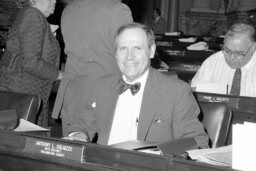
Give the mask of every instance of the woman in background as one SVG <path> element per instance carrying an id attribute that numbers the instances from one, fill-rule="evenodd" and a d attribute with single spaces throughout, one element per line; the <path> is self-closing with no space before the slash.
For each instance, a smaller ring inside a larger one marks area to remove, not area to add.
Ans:
<path id="1" fill-rule="evenodd" d="M 6 44 L 6 49 L 0 62 L 0 89 L 3 90 L 31 94 L 37 94 L 42 98 L 43 104 L 41 112 L 38 119 L 37 124 L 43 126 L 48 126 L 48 115 L 46 106 L 54 80 L 62 78 L 62 73 L 58 70 L 59 66 L 60 48 L 58 42 L 51 31 L 50 26 L 46 19 L 49 16 L 54 13 L 56 0 L 16 0 L 17 4 L 20 9 L 10 30 Z"/>

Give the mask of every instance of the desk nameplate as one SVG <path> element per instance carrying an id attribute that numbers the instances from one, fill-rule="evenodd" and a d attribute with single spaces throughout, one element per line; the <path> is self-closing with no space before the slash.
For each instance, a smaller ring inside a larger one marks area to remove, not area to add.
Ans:
<path id="1" fill-rule="evenodd" d="M 226 103 L 230 106 L 234 108 L 237 108 L 238 106 L 238 100 L 237 98 L 233 98 L 218 96 L 205 95 L 201 96 L 197 96 L 197 100 L 201 102 L 221 102 Z"/>
<path id="2" fill-rule="evenodd" d="M 24 152 L 40 154 L 45 155 L 53 156 L 53 157 L 69 159 L 74 160 L 80 162 L 82 162 L 83 156 L 84 146 L 67 145 L 67 144 L 45 140 L 35 138 L 27 137 L 26 140 L 25 145 Z"/>

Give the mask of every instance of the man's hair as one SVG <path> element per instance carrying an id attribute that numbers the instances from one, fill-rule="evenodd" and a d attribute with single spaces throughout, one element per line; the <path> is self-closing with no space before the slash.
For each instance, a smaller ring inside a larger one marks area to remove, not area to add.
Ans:
<path id="1" fill-rule="evenodd" d="M 232 25 L 228 30 L 225 36 L 225 40 L 228 37 L 234 37 L 235 35 L 242 34 L 247 34 L 253 43 L 255 40 L 255 30 L 253 26 L 249 24 L 243 23 L 236 23 Z"/>
<path id="2" fill-rule="evenodd" d="M 145 25 L 138 23 L 134 23 L 136 22 L 128 24 L 127 24 L 120 27 L 117 31 L 115 38 L 115 47 L 117 47 L 117 42 L 118 38 L 120 35 L 121 34 L 126 30 L 131 29 L 136 29 L 136 28 L 144 30 L 144 32 L 145 32 L 147 36 L 148 44 L 149 48 L 153 45 L 155 44 L 155 37 L 153 32 L 151 28 Z"/>

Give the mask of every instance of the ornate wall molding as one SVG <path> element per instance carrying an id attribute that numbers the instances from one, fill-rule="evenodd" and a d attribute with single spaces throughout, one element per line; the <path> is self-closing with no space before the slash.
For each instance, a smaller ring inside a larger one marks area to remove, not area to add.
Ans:
<path id="1" fill-rule="evenodd" d="M 179 17 L 179 30 L 183 32 L 186 35 L 202 35 L 215 36 L 219 36 L 225 34 L 226 31 L 229 26 L 236 22 L 247 22 L 248 16 L 246 12 L 240 11 L 236 11 L 228 13 L 217 13 L 197 12 L 192 12 L 188 11 L 190 12 L 185 12 L 180 14 Z"/>

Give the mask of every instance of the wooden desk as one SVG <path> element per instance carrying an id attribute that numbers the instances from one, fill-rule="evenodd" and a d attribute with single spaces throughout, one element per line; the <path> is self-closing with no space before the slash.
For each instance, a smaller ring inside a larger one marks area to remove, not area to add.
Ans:
<path id="1" fill-rule="evenodd" d="M 212 50 L 207 51 L 197 50 L 199 51 L 191 50 L 180 50 L 164 49 L 165 48 L 158 50 L 159 58 L 165 62 L 168 63 L 172 62 L 189 63 L 197 63 L 202 64 L 203 61 L 215 52 L 216 51 L 210 51 Z"/>
<path id="2" fill-rule="evenodd" d="M 76 170 L 81 170 L 87 168 L 91 168 L 88 170 L 97 170 L 99 169 L 104 170 L 104 168 L 112 169 L 129 170 L 154 171 L 166 171 L 171 169 L 170 161 L 170 157 L 148 154 L 140 152 L 124 150 L 110 147 L 97 145 L 98 144 L 85 143 L 60 139 L 43 137 L 32 135 L 26 134 L 22 134 L 9 131 L 0 131 L 0 135 L 1 139 L 0 144 L 0 163 L 6 163 L 4 166 L 0 165 L 0 169 L 10 170 L 14 167 L 19 168 L 24 168 L 24 162 L 30 166 L 36 166 L 36 168 L 43 168 L 42 170 L 50 171 L 57 167 L 64 165 L 60 168 L 64 168 L 67 170 Z M 55 156 L 51 155 L 34 153 L 24 152 L 26 140 L 30 138 L 35 138 L 39 141 L 44 141 L 52 143 L 56 143 L 73 146 L 77 146 L 84 147 L 83 154 L 83 159 L 81 163 L 60 157 Z M 19 161 L 17 166 L 13 166 L 14 160 Z M 71 162 L 75 163 L 69 167 L 68 167 Z M 7 157 L 4 156 L 9 153 L 11 154 Z M 39 163 L 42 162 L 41 166 Z"/>
<path id="3" fill-rule="evenodd" d="M 207 43 L 209 47 L 210 50 L 218 51 L 221 50 L 221 49 L 223 45 L 223 39 L 224 38 L 220 37 L 200 36 L 190 35 L 170 36 L 162 35 L 156 35 L 156 43 L 157 47 L 161 48 L 161 47 L 166 45 L 168 47 L 172 49 L 179 49 L 183 50 L 187 48 L 186 47 L 192 44 L 203 41 Z M 192 37 L 197 39 L 193 42 L 182 42 L 178 40 L 181 38 L 190 38 Z"/>
<path id="4" fill-rule="evenodd" d="M 196 162 L 188 160 L 184 160 L 177 158 L 173 158 L 172 163 L 172 165 L 173 171 L 235 171 L 235 169 L 231 169 L 230 167 L 223 167 L 215 166 L 208 164 Z"/>
<path id="5" fill-rule="evenodd" d="M 193 77 L 200 67 L 203 61 L 215 52 L 213 51 L 202 51 L 182 50 L 175 50 L 163 49 L 159 49 L 156 57 L 168 64 L 170 69 L 176 72 L 179 78 L 187 82 L 190 82 Z"/>
<path id="6" fill-rule="evenodd" d="M 21 151 L 16 151 L 8 149 L 0 149 L 0 170 L 13 171 L 33 171 L 37 170 L 44 171 L 93 171 L 109 171 L 120 170 L 118 169 L 117 169 L 105 166 L 92 164 L 93 163 L 83 163 L 83 164 L 76 162 L 68 160 L 61 160 L 55 159 L 48 157 L 25 153 Z"/>
<path id="7" fill-rule="evenodd" d="M 232 123 L 233 124 L 238 123 L 242 123 L 245 121 L 252 122 L 256 123 L 256 98 L 252 97 L 239 96 L 225 95 L 218 94 L 206 93 L 194 92 L 195 98 L 200 102 L 223 102 L 228 104 L 231 108 L 233 112 Z M 227 144 L 232 144 L 232 127 L 230 127 L 228 137 Z"/>
<path id="8" fill-rule="evenodd" d="M 73 141 L 69 141 L 61 139 L 41 137 L 25 134 L 16 133 L 9 131 L 0 130 L 0 135 L 1 139 L 0 144 L 0 169 L 10 171 L 14 170 L 27 171 L 33 170 L 50 171 L 60 171 L 83 170 L 97 171 L 106 170 L 117 170 L 140 171 L 206 171 L 204 170 L 213 171 L 227 171 L 232 169 L 223 167 L 219 167 L 207 164 L 200 163 L 183 159 L 170 156 L 162 156 L 133 151 L 119 149 L 87 143 L 82 143 Z M 34 138 L 41 141 L 64 144 L 71 146 L 84 146 L 83 157 L 83 161 L 79 162 L 74 160 L 43 154 L 34 153 L 25 151 L 24 148 L 26 140 L 32 138 Z"/>
<path id="9" fill-rule="evenodd" d="M 194 35 L 170 35 L 160 34 L 156 34 L 155 37 L 156 41 L 160 41 L 163 40 L 168 41 L 172 41 L 177 40 L 181 38 L 185 38 L 196 37 L 197 39 L 197 41 L 202 41 L 213 42 L 217 43 L 222 44 L 224 39 L 223 37 L 215 36 L 208 36 L 200 35 L 202 36 Z"/>
<path id="10" fill-rule="evenodd" d="M 170 69 L 176 71 L 180 79 L 185 80 L 183 81 L 189 82 L 193 77 L 205 59 L 212 55 L 214 53 L 222 49 L 223 43 L 223 38 L 216 37 L 198 36 L 185 35 L 181 36 L 172 36 L 160 35 L 156 35 L 156 58 L 164 62 L 168 65 L 169 65 Z M 207 43 L 209 47 L 209 50 L 187 50 L 188 45 L 203 41 Z M 191 37 L 196 37 L 196 41 L 194 42 L 180 42 L 179 39 L 182 38 L 189 38 Z M 153 66 L 157 68 L 155 65 Z"/>

